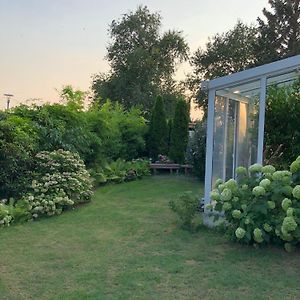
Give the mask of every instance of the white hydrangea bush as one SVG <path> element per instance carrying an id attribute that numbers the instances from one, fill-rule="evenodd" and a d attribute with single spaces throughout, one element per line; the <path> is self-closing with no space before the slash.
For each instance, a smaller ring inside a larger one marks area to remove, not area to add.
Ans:
<path id="1" fill-rule="evenodd" d="M 5 227 L 10 226 L 13 220 L 12 216 L 9 210 L 9 207 L 3 203 L 0 203 L 0 227 Z"/>
<path id="2" fill-rule="evenodd" d="M 264 244 L 268 243 L 279 244 L 283 244 L 287 251 L 292 251 L 296 246 L 300 244 L 300 155 L 291 165 L 289 171 L 285 170 L 278 171 L 271 165 L 263 166 L 256 163 L 248 168 L 240 167 L 236 169 L 237 179 L 231 179 L 225 182 L 219 179 L 216 181 L 214 190 L 210 193 L 213 206 L 209 205 L 208 209 L 214 210 L 218 212 L 223 212 L 226 220 L 226 231 L 233 240 L 243 243 L 252 244 Z M 215 217 L 219 219 L 219 214 Z"/>
<path id="3" fill-rule="evenodd" d="M 63 210 L 71 207 L 77 204 L 90 201 L 92 194 L 92 181 L 90 175 L 86 169 L 84 163 L 77 154 L 60 149 L 52 152 L 45 151 L 41 152 L 36 155 L 36 173 L 35 178 L 32 182 L 32 192 L 27 195 L 22 200 L 29 205 L 29 209 L 33 220 L 41 215 L 53 216 L 52 215 L 60 214 Z"/>

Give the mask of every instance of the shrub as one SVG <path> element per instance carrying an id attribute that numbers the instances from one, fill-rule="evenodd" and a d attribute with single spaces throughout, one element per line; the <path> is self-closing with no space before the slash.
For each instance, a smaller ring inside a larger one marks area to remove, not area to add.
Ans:
<path id="1" fill-rule="evenodd" d="M 206 139 L 206 122 L 204 121 L 198 121 L 195 126 L 195 130 L 194 131 L 190 137 L 188 143 L 186 157 L 187 163 L 191 164 L 193 167 L 193 172 L 195 175 L 201 179 L 204 179 L 205 171 L 205 161 Z"/>
<path id="2" fill-rule="evenodd" d="M 231 179 L 224 183 L 220 179 L 216 183 L 215 188 L 211 193 L 212 203 L 215 211 L 224 213 L 225 219 L 227 224 L 226 231 L 233 240 L 243 243 L 251 244 L 255 243 L 262 244 L 273 243 L 280 244 L 284 244 L 285 249 L 293 249 L 300 241 L 300 156 L 290 165 L 290 171 L 276 171 L 273 166 L 263 166 L 256 164 L 249 167 L 248 171 L 241 167 L 237 169 L 237 180 Z"/>
<path id="3" fill-rule="evenodd" d="M 185 159 L 185 155 L 187 147 L 188 141 L 188 137 L 189 115 L 188 106 L 186 102 L 182 99 L 177 102 L 175 110 L 175 114 L 172 127 L 170 139 L 170 146 L 169 155 L 172 160 L 176 163 L 180 163 L 180 164 L 184 163 Z"/>
<path id="4" fill-rule="evenodd" d="M 111 182 L 117 183 L 121 183 L 121 182 L 134 180 L 138 178 L 142 178 L 143 176 L 147 176 L 151 175 L 150 170 L 149 162 L 145 160 L 141 159 L 132 160 L 131 162 L 126 161 L 122 159 L 117 159 L 117 160 L 97 170 L 92 170 L 92 175 L 95 180 L 95 183 L 99 185 L 100 184 Z"/>
<path id="5" fill-rule="evenodd" d="M 277 86 L 275 85 L 268 88 L 266 105 L 265 128 L 265 135 L 264 135 L 266 147 L 265 155 L 268 163 L 273 163 L 278 168 L 282 169 L 287 168 L 291 161 L 295 159 L 300 152 L 300 136 L 299 134 L 300 120 L 299 116 L 300 112 L 300 77 L 291 84 L 286 86 Z M 290 116 L 287 119 L 286 116 Z"/>
<path id="6" fill-rule="evenodd" d="M 9 207 L 3 203 L 0 203 L 0 227 L 2 227 L 9 226 L 12 221 L 12 215 L 10 213 Z"/>
<path id="7" fill-rule="evenodd" d="M 33 156 L 36 150 L 37 144 L 37 138 L 35 128 L 30 120 L 7 113 L 3 113 L 0 117 L 0 199 L 3 198 L 18 197 L 25 192 L 32 178 L 31 172 L 33 163 Z"/>
<path id="8" fill-rule="evenodd" d="M 158 96 L 156 100 L 155 105 L 152 112 L 149 128 L 147 144 L 148 150 L 151 158 L 155 160 L 159 154 L 167 154 L 168 146 L 168 138 L 169 132 L 166 119 L 166 114 L 164 109 L 164 105 L 162 97 Z"/>
<path id="9" fill-rule="evenodd" d="M 44 151 L 37 154 L 35 158 L 36 164 L 36 171 L 32 185 L 32 191 L 23 198 L 24 203 L 28 204 L 31 215 L 35 218 L 41 215 L 46 215 L 50 216 L 55 214 L 59 214 L 65 209 L 79 203 L 85 202 L 90 200 L 92 193 L 92 185 L 90 176 L 78 154 L 76 154 L 66 151 L 60 149 L 60 150 L 50 152 Z"/>
<path id="10" fill-rule="evenodd" d="M 196 196 L 191 193 L 193 192 L 186 192 L 182 194 L 181 194 L 178 199 L 174 200 L 171 200 L 169 203 L 170 208 L 176 213 L 177 213 L 182 222 L 182 226 L 187 229 L 191 230 L 193 227 L 193 221 L 199 207 L 199 200 Z"/>

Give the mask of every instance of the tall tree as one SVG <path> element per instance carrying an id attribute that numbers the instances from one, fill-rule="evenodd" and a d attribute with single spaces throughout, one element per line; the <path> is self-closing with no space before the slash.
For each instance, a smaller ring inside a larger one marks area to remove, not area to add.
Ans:
<path id="1" fill-rule="evenodd" d="M 118 101 L 122 103 L 126 109 L 134 105 L 140 105 L 144 110 L 149 111 L 152 109 L 156 95 L 173 93 L 175 83 L 173 76 L 177 63 L 187 59 L 188 51 L 188 47 L 181 33 L 177 31 L 167 31 L 161 35 L 161 16 L 157 13 L 151 13 L 146 6 L 139 6 L 136 11 L 126 14 L 119 20 L 112 21 L 109 30 L 111 41 L 107 48 L 107 59 L 112 70 L 107 74 L 99 74 L 94 77 L 92 88 L 96 98 L 109 98 L 113 101 Z"/>
<path id="2" fill-rule="evenodd" d="M 162 97 L 158 96 L 156 100 L 155 105 L 152 112 L 147 140 L 147 147 L 151 158 L 156 159 L 159 154 L 167 154 L 168 144 L 168 136 L 169 132 L 167 124 L 163 101 Z"/>
<path id="3" fill-rule="evenodd" d="M 300 0 L 270 0 L 268 1 L 272 11 L 268 11 L 265 7 L 263 11 L 266 21 L 258 17 L 258 37 L 255 46 L 255 51 L 257 59 L 257 65 L 271 62 L 283 58 L 295 55 L 300 54 Z"/>
<path id="4" fill-rule="evenodd" d="M 244 24 L 239 20 L 233 29 L 221 34 L 217 34 L 208 40 L 205 51 L 200 48 L 192 55 L 191 62 L 193 69 L 193 74 L 188 78 L 187 83 L 188 87 L 192 90 L 192 96 L 197 103 L 206 111 L 207 107 L 207 97 L 200 89 L 200 85 L 201 81 L 223 76 L 246 69 L 255 64 L 256 59 L 253 46 L 256 38 L 257 31 L 255 27 Z"/>
<path id="5" fill-rule="evenodd" d="M 173 127 L 171 131 L 170 151 L 169 155 L 172 160 L 177 163 L 184 163 L 185 156 L 188 140 L 189 111 L 187 103 L 182 99 L 177 102 L 175 110 L 175 114 L 173 122 Z"/>

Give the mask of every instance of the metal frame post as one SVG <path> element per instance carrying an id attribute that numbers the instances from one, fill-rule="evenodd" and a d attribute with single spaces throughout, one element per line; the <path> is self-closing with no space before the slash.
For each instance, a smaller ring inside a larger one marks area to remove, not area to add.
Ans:
<path id="1" fill-rule="evenodd" d="M 262 164 L 263 162 L 263 157 L 264 137 L 264 132 L 265 118 L 266 98 L 267 82 L 267 78 L 268 77 L 264 76 L 260 79 L 260 85 L 259 114 L 258 135 L 257 156 L 257 163 Z"/>
<path id="2" fill-rule="evenodd" d="M 210 194 L 212 187 L 212 176 L 213 148 L 214 126 L 214 112 L 215 96 L 216 92 L 215 89 L 211 89 L 210 91 L 209 89 L 208 102 L 208 108 L 207 127 L 206 148 L 206 154 L 205 175 L 205 189 L 204 204 L 205 206 L 210 203 Z"/>

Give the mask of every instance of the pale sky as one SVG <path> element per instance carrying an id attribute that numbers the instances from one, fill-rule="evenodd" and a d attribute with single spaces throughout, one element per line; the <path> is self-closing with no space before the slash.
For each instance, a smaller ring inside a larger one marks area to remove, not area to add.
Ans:
<path id="1" fill-rule="evenodd" d="M 109 68 L 104 58 L 108 41 L 108 26 L 113 19 L 118 19 L 122 14 L 136 9 L 138 5 L 147 5 L 152 12 L 158 11 L 162 16 L 163 30 L 173 29 L 181 30 L 192 51 L 196 50 L 199 46 L 203 47 L 207 41 L 208 37 L 231 29 L 239 19 L 247 23 L 255 23 L 258 16 L 262 16 L 262 7 L 268 7 L 268 0 L 185 0 L 148 0 L 140 1 L 130 0 L 124 1 L 114 0 L 0 0 L 0 108 L 4 108 L 6 103 L 3 93 L 11 93 L 15 95 L 12 101 L 13 106 L 30 98 L 40 98 L 44 101 L 57 101 L 59 97 L 57 91 L 68 84 L 85 91 L 90 88 L 92 75 L 99 72 L 106 72 Z M 179 71 L 179 77 L 183 77 L 188 70 L 183 66 Z"/>

